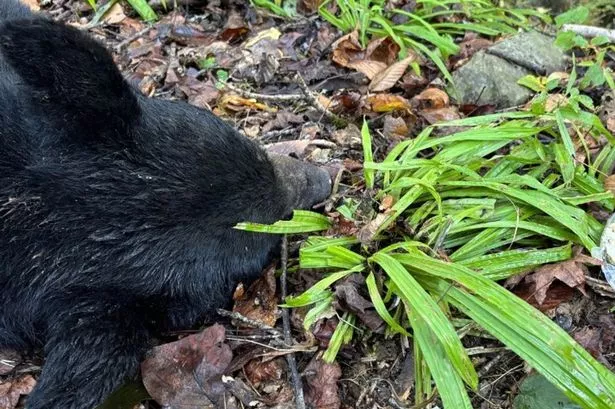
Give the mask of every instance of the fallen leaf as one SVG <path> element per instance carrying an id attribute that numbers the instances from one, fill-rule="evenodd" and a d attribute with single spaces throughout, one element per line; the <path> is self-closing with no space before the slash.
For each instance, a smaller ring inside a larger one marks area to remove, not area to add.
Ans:
<path id="1" fill-rule="evenodd" d="M 252 48 L 254 45 L 262 40 L 268 39 L 269 40 L 277 40 L 281 37 L 281 33 L 277 28 L 273 27 L 268 29 L 258 32 L 255 36 L 247 40 L 243 45 L 244 48 Z"/>
<path id="2" fill-rule="evenodd" d="M 387 90 L 395 86 L 397 82 L 404 74 L 410 63 L 416 60 L 416 56 L 413 55 L 393 64 L 383 71 L 374 76 L 368 88 L 373 92 L 378 92 Z"/>
<path id="3" fill-rule="evenodd" d="M 459 58 L 464 59 L 471 58 L 476 52 L 489 47 L 494 43 L 487 39 L 481 37 L 477 37 L 462 41 L 459 45 L 460 49 Z"/>
<path id="4" fill-rule="evenodd" d="M 297 3 L 297 10 L 305 14 L 310 14 L 316 12 L 320 6 L 322 2 L 322 0 L 298 0 Z"/>
<path id="5" fill-rule="evenodd" d="M 403 118 L 399 117 L 395 117 L 391 115 L 387 115 L 384 119 L 383 132 L 384 137 L 388 140 L 393 142 L 400 141 L 406 138 L 409 134 L 411 129 L 409 127 L 407 123 Z M 416 117 L 412 116 L 412 125 L 416 124 Z"/>
<path id="6" fill-rule="evenodd" d="M 178 341 L 155 347 L 141 365 L 143 382 L 149 394 L 160 404 L 170 408 L 176 409 L 188 407 L 213 408 L 224 400 L 225 390 L 221 378 L 233 358 L 231 348 L 225 343 L 225 329 L 220 325 L 214 325 L 197 334 L 188 336 Z"/>
<path id="7" fill-rule="evenodd" d="M 576 331 L 573 335 L 573 338 L 585 349 L 595 358 L 600 359 L 604 361 L 605 359 L 602 355 L 602 342 L 601 331 L 597 328 L 586 326 Z"/>
<path id="8" fill-rule="evenodd" d="M 364 74 L 368 79 L 372 80 L 380 73 L 386 70 L 388 66 L 386 64 L 379 61 L 369 60 L 360 60 L 358 61 L 348 62 L 347 66 L 356 70 Z"/>
<path id="9" fill-rule="evenodd" d="M 545 103 L 545 109 L 547 112 L 551 112 L 556 109 L 568 103 L 568 99 L 565 95 L 561 94 L 549 94 Z"/>
<path id="10" fill-rule="evenodd" d="M 425 109 L 418 112 L 420 116 L 424 118 L 429 124 L 433 124 L 441 122 L 445 122 L 460 119 L 461 117 L 458 110 L 456 106 L 450 106 L 446 107 L 433 109 Z"/>
<path id="11" fill-rule="evenodd" d="M 117 2 L 104 14 L 102 21 L 107 24 L 112 25 L 118 24 L 122 22 L 126 17 L 123 8 L 119 2 Z"/>
<path id="12" fill-rule="evenodd" d="M 235 300 L 233 311 L 238 313 L 245 317 L 272 327 L 274 326 L 278 318 L 278 306 L 276 294 L 275 264 L 271 264 L 260 278 L 253 282 L 244 294 Z M 243 326 L 237 323 L 236 326 L 240 327 Z"/>
<path id="13" fill-rule="evenodd" d="M 341 405 L 337 383 L 342 375 L 340 365 L 336 362 L 330 364 L 326 363 L 317 355 L 308 365 L 305 369 L 306 391 L 305 395 L 306 401 L 313 409 L 339 409 Z"/>
<path id="14" fill-rule="evenodd" d="M 368 97 L 367 101 L 370 105 L 373 112 L 382 113 L 386 112 L 399 111 L 411 111 L 412 107 L 409 101 L 401 96 L 389 94 L 378 94 Z"/>
<path id="15" fill-rule="evenodd" d="M 584 286 L 585 282 L 585 276 L 588 272 L 587 267 L 581 262 L 574 259 L 569 260 L 553 264 L 548 264 L 537 269 L 533 274 L 529 274 L 525 279 L 528 283 L 533 283 L 535 288 L 535 298 L 539 305 L 543 303 L 547 296 L 547 292 L 555 280 L 561 281 L 571 288 L 575 288 L 585 294 Z"/>
<path id="16" fill-rule="evenodd" d="M 0 409 L 12 409 L 16 408 L 20 398 L 20 396 L 30 394 L 36 384 L 36 380 L 30 375 L 21 375 L 23 376 L 0 383 Z"/>
<path id="17" fill-rule="evenodd" d="M 306 122 L 305 116 L 286 111 L 282 111 L 277 113 L 272 121 L 267 122 L 262 128 L 262 132 L 265 133 L 269 132 L 273 130 L 284 129 L 294 125 L 302 124 Z"/>
<path id="18" fill-rule="evenodd" d="M 256 99 L 252 99 L 244 98 L 234 94 L 224 94 L 220 99 L 217 107 L 221 110 L 225 111 L 229 113 L 235 113 L 255 110 L 269 112 L 275 112 L 278 110 L 265 104 L 257 102 Z"/>
<path id="19" fill-rule="evenodd" d="M 262 383 L 280 379 L 284 373 L 281 359 L 265 360 L 260 359 L 253 359 L 244 366 L 244 372 L 247 378 L 253 386 L 257 387 Z"/>
<path id="20" fill-rule="evenodd" d="M 351 123 L 346 126 L 347 127 L 342 129 L 336 130 L 331 134 L 331 138 L 338 146 L 346 148 L 357 148 L 361 147 L 361 132 L 359 128 L 354 124 Z"/>
<path id="21" fill-rule="evenodd" d="M 399 45 L 389 37 L 381 37 L 371 40 L 367 46 L 365 54 L 367 59 L 380 62 L 384 64 L 387 67 L 395 63 L 398 57 L 400 49 Z"/>
<path id="22" fill-rule="evenodd" d="M 365 55 L 364 51 L 361 46 L 358 39 L 358 33 L 356 30 L 341 37 L 331 45 L 332 53 L 332 60 L 336 63 L 343 67 L 348 67 L 351 61 L 363 60 Z"/>
<path id="23" fill-rule="evenodd" d="M 419 107 L 423 109 L 436 109 L 446 107 L 449 105 L 449 98 L 448 94 L 439 88 L 432 87 L 426 89 L 412 99 L 413 102 L 416 102 Z"/>
<path id="24" fill-rule="evenodd" d="M 394 202 L 394 197 L 391 195 L 385 195 L 381 201 L 380 203 L 379 210 L 384 211 L 388 210 L 389 209 L 393 206 Z"/>
<path id="25" fill-rule="evenodd" d="M 335 294 L 336 298 L 334 302 L 334 307 L 338 310 L 348 311 L 354 314 L 369 328 L 374 332 L 380 333 L 384 331 L 384 323 L 374 308 L 373 304 L 361 295 L 358 290 L 359 286 L 364 286 L 364 278 L 354 275 L 335 286 Z"/>

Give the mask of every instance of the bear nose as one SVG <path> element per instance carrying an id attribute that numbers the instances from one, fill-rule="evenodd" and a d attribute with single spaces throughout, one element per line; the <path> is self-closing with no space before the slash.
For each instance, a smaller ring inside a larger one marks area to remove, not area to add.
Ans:
<path id="1" fill-rule="evenodd" d="M 327 199 L 331 193 L 332 187 L 332 181 L 331 176 L 328 171 L 325 170 L 313 165 L 303 163 L 304 167 L 306 184 L 305 189 L 306 190 L 305 195 L 306 198 L 311 198 L 312 203 L 306 204 L 310 207 Z"/>
<path id="2" fill-rule="evenodd" d="M 285 155 L 273 154 L 268 154 L 274 167 L 278 181 L 287 192 L 290 200 L 289 205 L 293 208 L 309 209 L 314 205 L 323 201 L 330 195 L 332 188 L 332 180 L 329 172 L 316 166 L 290 157 Z"/>

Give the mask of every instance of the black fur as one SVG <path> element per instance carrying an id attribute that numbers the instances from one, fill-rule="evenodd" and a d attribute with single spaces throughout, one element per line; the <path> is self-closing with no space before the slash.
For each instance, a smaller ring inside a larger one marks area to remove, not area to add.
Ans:
<path id="1" fill-rule="evenodd" d="M 191 327 L 212 315 L 213 309 L 228 304 L 235 283 L 256 278 L 278 242 L 277 237 L 237 231 L 231 227 L 242 220 L 269 223 L 289 215 L 294 207 L 308 207 L 329 195 L 330 181 L 325 171 L 287 158 L 272 158 L 209 112 L 182 103 L 147 99 L 129 88 L 104 48 L 80 31 L 32 15 L 14 0 L 1 0 L 0 5 L 0 346 L 22 349 L 43 347 L 47 359 L 37 386 L 28 399 L 27 409 L 92 409 L 128 378 L 137 375 L 139 362 L 153 334 L 168 330 Z"/>

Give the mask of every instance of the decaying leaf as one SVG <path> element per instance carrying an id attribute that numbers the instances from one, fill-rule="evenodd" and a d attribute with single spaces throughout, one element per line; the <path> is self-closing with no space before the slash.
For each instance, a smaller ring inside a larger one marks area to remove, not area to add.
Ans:
<path id="1" fill-rule="evenodd" d="M 545 265 L 539 268 L 532 274 L 528 275 L 525 279 L 528 283 L 533 283 L 535 287 L 535 291 L 534 295 L 538 303 L 541 304 L 545 301 L 549 289 L 552 283 L 556 280 L 561 281 L 571 288 L 575 288 L 585 294 L 584 286 L 585 282 L 585 276 L 588 272 L 587 268 L 583 261 L 576 258 L 558 263 Z"/>
<path id="2" fill-rule="evenodd" d="M 335 293 L 336 299 L 334 303 L 336 309 L 353 313 L 371 330 L 378 333 L 384 331 L 384 322 L 375 310 L 373 304 L 360 294 L 358 288 L 364 286 L 364 277 L 357 275 L 352 275 L 335 286 Z"/>
<path id="3" fill-rule="evenodd" d="M 256 387 L 262 383 L 281 379 L 284 372 L 282 361 L 280 358 L 271 360 L 264 360 L 256 358 L 250 361 L 244 368 L 244 373 L 252 385 Z"/>
<path id="4" fill-rule="evenodd" d="M 318 409 L 338 409 L 341 405 L 337 383 L 341 376 L 341 370 L 339 364 L 335 362 L 331 364 L 326 363 L 317 355 L 308 365 L 305 370 L 306 390 L 305 398 L 307 403 L 313 408 Z"/>
<path id="5" fill-rule="evenodd" d="M 233 311 L 238 313 L 245 317 L 262 323 L 271 327 L 275 326 L 278 316 L 278 310 L 276 293 L 275 264 L 271 264 L 260 278 L 251 284 L 245 293 L 240 297 L 236 299 Z"/>
<path id="6" fill-rule="evenodd" d="M 17 407 L 20 396 L 30 394 L 36 384 L 35 379 L 30 375 L 22 375 L 20 377 L 0 383 L 0 409 L 13 409 Z"/>
<path id="7" fill-rule="evenodd" d="M 155 347 L 141 365 L 143 382 L 149 394 L 159 403 L 171 409 L 178 409 L 187 407 L 212 408 L 223 400 L 225 388 L 221 378 L 232 359 L 232 352 L 230 348 L 225 342 L 225 328 L 219 325 L 214 325 L 197 334 L 189 336 L 175 342 Z"/>
<path id="8" fill-rule="evenodd" d="M 412 101 L 417 103 L 418 107 L 422 109 L 436 109 L 443 108 L 449 106 L 449 97 L 447 93 L 439 88 L 432 87 L 426 89 L 419 94 L 412 98 Z"/>

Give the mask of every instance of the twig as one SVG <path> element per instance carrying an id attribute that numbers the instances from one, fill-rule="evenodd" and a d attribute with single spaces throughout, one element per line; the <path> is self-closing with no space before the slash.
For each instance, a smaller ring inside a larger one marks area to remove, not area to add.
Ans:
<path id="1" fill-rule="evenodd" d="M 148 4 L 153 8 L 173 8 L 176 6 L 188 6 L 199 3 L 199 0 L 148 0 Z"/>
<path id="2" fill-rule="evenodd" d="M 592 26 L 573 24 L 564 24 L 562 28 L 563 31 L 570 31 L 578 34 L 584 37 L 591 37 L 604 36 L 608 38 L 610 42 L 615 43 L 615 30 Z"/>
<path id="3" fill-rule="evenodd" d="M 234 92 L 245 98 L 251 98 L 259 100 L 270 101 L 274 102 L 297 101 L 304 100 L 305 96 L 302 94 L 284 94 L 280 95 L 262 94 L 243 90 L 232 85 L 227 82 L 225 85 L 225 87 Z"/>
<path id="4" fill-rule="evenodd" d="M 298 130 L 294 129 L 284 129 L 280 130 L 273 130 L 265 133 L 260 136 L 259 139 L 263 142 L 278 138 L 278 140 L 285 136 L 291 136 L 296 134 Z"/>
<path id="5" fill-rule="evenodd" d="M 615 290 L 605 281 L 591 277 L 587 276 L 585 277 L 586 283 L 591 289 L 602 296 L 611 298 L 615 298 Z"/>
<path id="6" fill-rule="evenodd" d="M 286 360 L 291 373 L 291 377 L 295 396 L 295 405 L 296 409 L 306 409 L 305 401 L 303 393 L 303 388 L 302 381 L 299 374 L 294 354 L 290 354 L 286 355 Z M 281 288 L 281 294 L 282 300 L 285 300 L 287 293 L 287 275 L 288 253 L 288 245 L 287 238 L 285 235 L 282 240 L 281 249 L 281 263 L 282 271 L 280 280 Z M 282 317 L 285 341 L 290 348 L 292 343 L 289 312 L 287 308 L 283 308 L 282 311 Z"/>
<path id="7" fill-rule="evenodd" d="M 312 106 L 320 112 L 336 126 L 343 127 L 347 125 L 347 121 L 343 119 L 329 110 L 321 104 L 311 91 L 301 75 L 297 73 L 295 79 L 305 96 Z"/>
<path id="8" fill-rule="evenodd" d="M 131 43 L 136 40 L 140 38 L 149 32 L 152 28 L 151 24 L 133 35 L 123 40 L 114 47 L 114 51 L 116 52 L 120 52 Z"/>
<path id="9" fill-rule="evenodd" d="M 275 328 L 269 326 L 263 323 L 244 316 L 237 312 L 233 311 L 229 311 L 222 309 L 217 309 L 217 313 L 221 316 L 225 317 L 230 318 L 248 326 L 266 331 L 274 335 L 281 335 L 279 330 Z"/>

